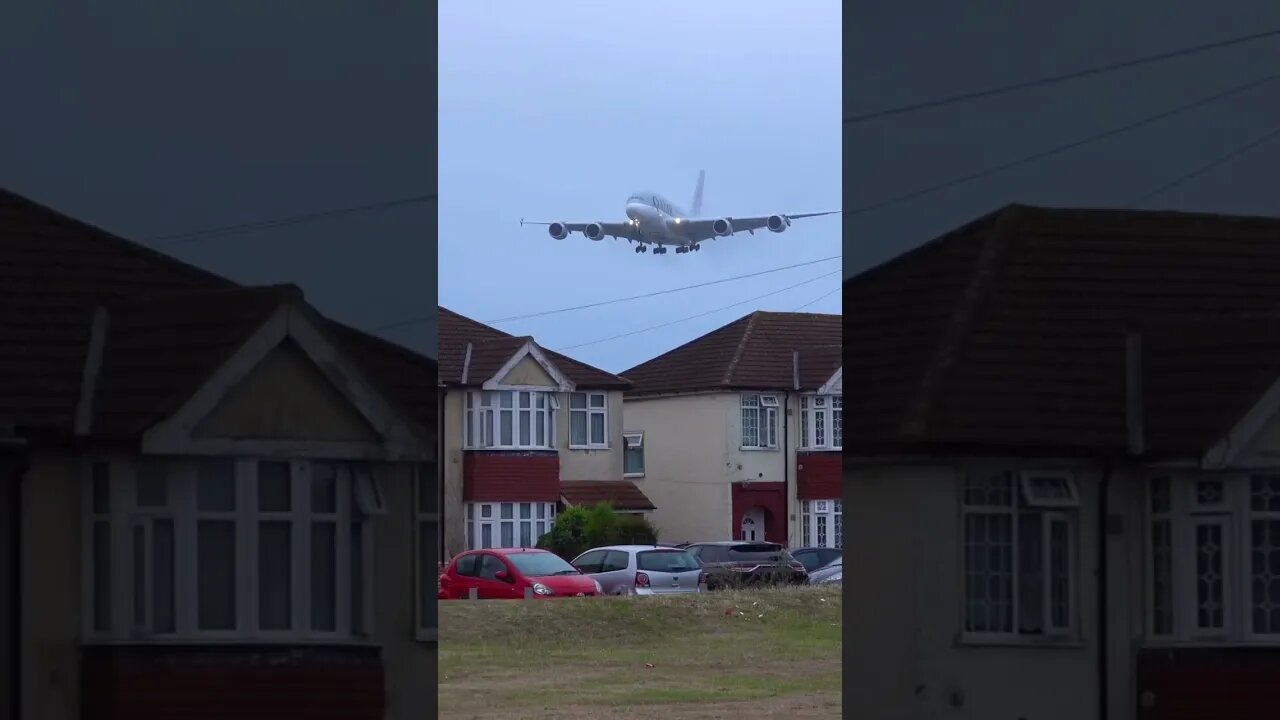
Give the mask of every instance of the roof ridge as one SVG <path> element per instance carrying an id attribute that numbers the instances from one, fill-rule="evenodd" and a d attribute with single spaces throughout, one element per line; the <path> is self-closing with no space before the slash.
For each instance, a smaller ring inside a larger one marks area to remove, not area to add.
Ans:
<path id="1" fill-rule="evenodd" d="M 755 326 L 760 315 L 761 311 L 755 311 L 748 315 L 749 319 L 740 337 L 734 353 L 729 362 L 724 376 L 721 382 L 722 385 L 730 385 L 735 371 L 745 351 L 747 342 L 752 335 Z"/>
<path id="2" fill-rule="evenodd" d="M 1018 205 L 1009 205 L 999 213 L 991 230 L 983 240 L 980 252 L 974 263 L 972 272 L 946 325 L 931 360 L 926 366 L 917 391 L 903 420 L 902 431 L 908 435 L 924 435 L 929 419 L 936 407 L 938 390 L 955 364 L 957 354 L 964 345 L 976 314 L 990 286 L 992 278 L 1000 268 L 1013 235 L 1013 229 L 1025 218 L 1027 207 Z"/>
<path id="3" fill-rule="evenodd" d="M 447 314 L 476 328 L 490 332 L 500 336 L 508 337 L 516 337 L 511 334 L 476 320 L 438 304 L 438 314 Z"/>

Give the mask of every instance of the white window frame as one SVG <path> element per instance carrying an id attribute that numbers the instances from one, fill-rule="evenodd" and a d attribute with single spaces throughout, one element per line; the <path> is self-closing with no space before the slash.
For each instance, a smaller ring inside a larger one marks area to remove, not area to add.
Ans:
<path id="1" fill-rule="evenodd" d="M 609 449 L 608 393 L 595 391 L 570 392 L 569 401 L 569 449 L 574 450 Z M 587 444 L 575 443 L 573 437 L 573 417 L 580 414 L 585 416 L 585 425 L 587 437 Z M 594 441 L 591 436 L 592 420 L 596 415 L 602 417 L 603 431 L 603 439 L 599 442 Z M 582 397 L 584 401 L 584 408 L 574 408 L 573 404 L 576 397 Z M 592 403 L 596 398 L 600 400 L 601 405 L 595 407 Z"/>
<path id="2" fill-rule="evenodd" d="M 810 451 L 842 451 L 842 393 L 826 394 L 808 393 L 800 396 L 800 438 L 799 449 Z M 817 421 L 821 417 L 824 433 L 821 443 L 816 442 Z M 816 399 L 822 399 L 824 407 L 816 408 Z"/>
<path id="3" fill-rule="evenodd" d="M 776 393 L 743 393 L 740 397 L 740 449 L 750 451 L 776 451 L 778 447 L 778 429 L 780 413 L 780 406 Z M 754 414 L 756 419 L 754 444 L 748 442 L 746 417 L 750 414 Z"/>
<path id="4" fill-rule="evenodd" d="M 465 542 L 467 550 L 515 548 L 521 547 L 521 523 L 530 522 L 530 544 L 526 547 L 535 547 L 541 536 L 538 532 L 538 522 L 544 522 L 543 534 L 550 531 L 556 516 L 556 502 L 531 501 L 487 502 L 469 502 L 464 504 L 465 526 Z M 501 527 L 504 522 L 512 523 L 512 545 L 503 546 L 501 536 Z M 506 519 L 500 517 L 503 505 L 512 505 L 512 518 Z M 483 530 L 486 526 L 490 528 L 491 545 L 483 547 Z M 522 506 L 527 506 L 531 516 L 526 520 L 521 517 Z M 490 510 L 490 515 L 486 518 L 483 512 L 486 508 Z M 544 517 L 539 517 L 540 506 Z"/>
<path id="5" fill-rule="evenodd" d="M 1006 471 L 1010 480 L 1011 504 L 1007 506 L 989 505 L 968 505 L 965 497 L 968 472 L 959 473 L 960 490 L 959 557 L 960 597 L 960 640 L 966 644 L 1029 645 L 1072 645 L 1080 643 L 1078 615 L 1080 609 L 1078 592 L 1080 567 L 1078 561 L 1079 517 L 1075 509 L 1079 504 L 1073 473 L 1054 471 Z M 1007 632 L 967 631 L 968 593 L 965 550 L 967 546 L 967 517 L 971 515 L 998 515 L 1007 515 L 1010 519 L 1011 561 L 1011 630 Z M 1020 517 L 1028 513 L 1041 514 L 1041 551 L 1043 632 L 1038 634 L 1020 632 Z M 1054 523 L 1065 523 L 1067 528 L 1067 626 L 1053 624 L 1051 559 L 1052 555 L 1051 536 Z M 1022 479 L 1027 476 L 1066 477 L 1072 487 L 1076 505 L 1069 506 L 1062 502 L 1049 502 L 1029 496 Z M 986 474 L 991 468 L 977 468 L 978 473 Z M 1019 497 L 1027 506 L 1020 507 Z"/>
<path id="6" fill-rule="evenodd" d="M 805 499 L 800 501 L 801 507 L 801 547 L 822 547 L 838 549 L 842 549 L 842 498 L 825 498 L 823 499 Z M 827 544 L 819 544 L 817 517 L 824 517 L 827 522 Z M 841 518 L 840 528 L 837 532 L 837 518 Z"/>
<path id="7" fill-rule="evenodd" d="M 438 642 L 438 616 L 434 618 L 424 618 L 422 611 L 424 593 L 437 593 L 439 580 L 438 566 L 442 559 L 443 547 L 443 533 L 440 523 L 439 496 L 434 497 L 435 512 L 423 512 L 424 483 L 422 473 L 427 472 L 436 472 L 435 481 L 439 483 L 438 466 L 433 462 L 415 463 L 413 471 L 414 487 L 415 541 L 414 545 L 415 567 L 415 639 L 424 642 Z M 432 532 L 436 534 L 440 556 L 428 560 L 421 557 L 422 542 L 421 538 L 424 532 Z M 430 577 L 424 576 L 423 571 L 430 567 Z M 428 483 L 435 492 L 439 486 L 434 483 Z"/>
<path id="8" fill-rule="evenodd" d="M 1253 478 L 1280 474 L 1280 468 L 1261 468 L 1249 471 L 1205 472 L 1195 471 L 1152 473 L 1145 481 L 1143 564 L 1146 590 L 1143 605 L 1145 642 L 1153 646 L 1200 645 L 1248 645 L 1273 647 L 1280 646 L 1280 632 L 1257 632 L 1253 622 L 1252 525 L 1255 521 L 1280 520 L 1280 512 L 1251 509 L 1251 482 Z M 1223 528 L 1223 628 L 1198 628 L 1198 614 L 1196 527 L 1213 524 Z M 1170 523 L 1170 596 L 1172 627 L 1169 633 L 1155 634 L 1154 588 L 1155 560 L 1152 533 L 1156 522 Z M 1200 503 L 1195 484 L 1204 480 L 1221 480 L 1223 484 L 1222 502 L 1213 504 Z M 1154 481 L 1164 478 L 1169 482 L 1169 512 L 1155 512 L 1152 499 Z"/>
<path id="9" fill-rule="evenodd" d="M 641 478 L 645 477 L 644 432 L 624 432 L 623 437 L 623 456 L 624 472 L 623 476 L 626 478 Z M 626 472 L 626 454 L 631 451 L 639 451 L 640 455 L 640 472 Z"/>
<path id="10" fill-rule="evenodd" d="M 83 551 L 82 574 L 87 592 L 82 594 L 82 631 L 86 643 L 116 643 L 120 642 L 213 644 L 224 643 L 323 643 L 367 644 L 373 636 L 373 523 L 353 511 L 350 464 L 339 461 L 336 474 L 337 513 L 312 515 L 309 479 L 311 460 L 282 460 L 290 465 L 290 511 L 262 514 L 257 511 L 257 459 L 234 458 L 237 508 L 233 511 L 202 511 L 197 508 L 198 463 L 205 459 L 224 461 L 228 458 L 167 458 L 167 505 L 163 508 L 139 508 L 136 503 L 138 467 L 147 458 L 95 457 L 85 462 L 82 498 Z M 232 630 L 201 630 L 198 626 L 198 521 L 203 518 L 235 521 L 236 627 Z M 150 561 L 145 572 L 147 616 L 141 627 L 134 624 L 133 527 L 140 521 L 148 528 L 157 516 L 174 520 L 174 633 L 154 633 L 152 626 Z M 290 630 L 263 630 L 258 627 L 258 527 L 267 515 L 291 522 Z M 335 522 L 335 631 L 312 630 L 310 608 L 312 522 Z M 111 627 L 102 631 L 95 627 L 93 523 L 109 522 L 110 545 L 108 585 Z M 350 544 L 352 524 L 360 524 L 364 541 L 363 572 L 359 588 L 364 600 L 361 632 L 353 632 L 351 606 L 352 586 Z M 108 513 L 94 513 L 93 464 L 106 463 L 110 473 Z"/>
<path id="11" fill-rule="evenodd" d="M 554 391 L 522 390 L 483 390 L 467 392 L 464 402 L 464 447 L 471 450 L 500 451 L 554 450 L 556 446 L 555 420 L 559 406 Z M 511 443 L 505 444 L 501 442 L 502 413 L 511 413 Z M 520 443 L 520 419 L 527 414 L 529 419 L 529 443 Z M 544 419 L 544 443 L 537 443 L 537 420 L 540 415 Z M 511 399 L 511 408 L 504 408 L 501 404 L 504 397 Z M 528 396 L 530 404 L 528 408 L 521 408 L 520 401 Z"/>
<path id="12" fill-rule="evenodd" d="M 1038 508 L 1078 508 L 1080 503 L 1078 489 L 1072 474 L 1063 472 L 1043 471 L 1024 471 L 1019 474 L 1018 480 L 1026 503 L 1029 507 Z M 1036 493 L 1034 482 L 1041 479 L 1061 481 L 1067 492 L 1067 497 L 1063 498 L 1046 496 L 1041 496 Z"/>

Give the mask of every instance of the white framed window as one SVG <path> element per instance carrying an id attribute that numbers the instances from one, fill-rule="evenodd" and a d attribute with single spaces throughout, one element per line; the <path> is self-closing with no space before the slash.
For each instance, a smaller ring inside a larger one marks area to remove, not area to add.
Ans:
<path id="1" fill-rule="evenodd" d="M 842 395 L 821 395 L 809 394 L 800 396 L 800 448 L 808 450 L 842 450 Z"/>
<path id="2" fill-rule="evenodd" d="M 777 442 L 779 407 L 777 395 L 752 393 L 741 395 L 742 437 L 742 449 L 777 449 Z"/>
<path id="3" fill-rule="evenodd" d="M 369 573 L 371 553 L 365 516 L 354 497 L 353 475 L 363 470 L 359 463 L 221 458 L 148 458 L 135 461 L 98 461 L 90 464 L 85 494 L 86 517 L 93 531 L 86 534 L 85 575 L 91 580 L 85 602 L 85 627 L 88 640 L 295 641 L 300 639 L 355 640 L 369 635 Z M 381 495 L 375 479 L 370 484 Z"/>
<path id="4" fill-rule="evenodd" d="M 623 434 L 624 446 L 624 477 L 643 477 L 645 473 L 644 450 L 644 434 L 640 432 L 628 432 Z"/>
<path id="5" fill-rule="evenodd" d="M 550 530 L 556 514 L 556 504 L 544 502 L 498 502 L 494 503 L 469 503 L 465 504 L 467 545 L 468 549 L 535 547 L 540 537 Z"/>
<path id="6" fill-rule="evenodd" d="M 801 545 L 807 547 L 842 548 L 842 499 L 825 499 L 823 500 L 801 500 L 802 534 Z"/>
<path id="7" fill-rule="evenodd" d="M 603 392 L 570 393 L 570 433 L 569 445 L 571 449 L 608 448 L 607 394 Z"/>
<path id="8" fill-rule="evenodd" d="M 1184 642 L 1209 641 L 1280 645 L 1280 471 L 1247 473 L 1194 473 L 1162 475 L 1150 478 L 1147 484 L 1146 578 L 1148 591 L 1145 616 L 1150 642 Z"/>
<path id="9" fill-rule="evenodd" d="M 553 393 L 537 391 L 469 391 L 465 399 L 464 441 L 468 449 L 555 449 L 555 413 L 558 407 Z"/>
<path id="10" fill-rule="evenodd" d="M 443 545 L 442 530 L 439 520 L 439 505 L 437 469 L 436 463 L 423 463 L 415 465 L 415 520 L 417 544 L 417 621 L 417 639 L 434 642 L 438 637 L 438 612 L 437 608 L 438 572 L 439 563 L 443 561 L 442 549 Z"/>
<path id="11" fill-rule="evenodd" d="M 1076 530 L 1078 521 L 1075 507 L 1055 498 L 1050 502 L 1028 490 L 1028 483 L 1015 481 L 1024 476 L 1008 471 L 966 473 L 963 490 L 962 517 L 964 579 L 963 636 L 969 641 L 1052 641 L 1073 640 L 1076 632 Z M 1078 497 L 1072 476 L 1062 473 L 1045 474 L 1064 479 L 1071 488 L 1071 497 Z"/>

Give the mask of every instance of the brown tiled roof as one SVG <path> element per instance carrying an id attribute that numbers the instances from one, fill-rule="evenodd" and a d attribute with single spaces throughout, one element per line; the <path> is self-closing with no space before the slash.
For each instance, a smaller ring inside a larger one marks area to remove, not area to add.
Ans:
<path id="1" fill-rule="evenodd" d="M 470 364 L 467 368 L 466 385 L 479 385 L 507 362 L 516 351 L 532 338 L 514 336 L 461 315 L 442 306 L 438 308 L 440 383 L 447 386 L 463 385 L 463 373 L 468 343 L 472 345 Z M 598 389 L 618 389 L 630 387 L 625 379 L 550 350 L 542 349 L 547 358 L 578 387 Z"/>
<path id="2" fill-rule="evenodd" d="M 793 389 L 795 385 L 795 351 L 799 351 L 799 390 L 812 390 L 822 386 L 842 365 L 842 325 L 840 315 L 757 311 L 622 373 L 634 385 L 627 395 L 644 395 L 724 389 Z"/>
<path id="3" fill-rule="evenodd" d="M 654 505 L 634 483 L 628 480 L 608 480 L 604 481 L 584 480 L 567 481 L 560 481 L 560 495 L 570 504 L 576 506 L 593 506 L 602 502 L 608 502 L 615 510 L 636 511 L 648 511 L 656 509 Z"/>
<path id="4" fill-rule="evenodd" d="M 1275 311 L 1280 305 L 1280 220 L 1161 212 L 1041 209 L 1014 205 L 985 217 L 845 282 L 845 342 L 848 346 L 851 414 L 845 418 L 847 441 L 865 451 L 893 451 L 908 447 L 980 446 L 993 449 L 1043 448 L 1092 454 L 1123 451 L 1127 444 L 1125 389 L 1125 333 L 1162 323 Z M 1257 399 L 1256 380 L 1237 382 L 1222 363 L 1204 363 L 1202 358 L 1190 361 L 1205 374 L 1199 381 L 1201 400 L 1157 399 L 1147 388 L 1148 414 L 1163 401 L 1174 403 L 1149 423 L 1149 446 L 1195 453 L 1208 437 L 1225 432 L 1224 419 Z M 1160 333 L 1143 344 L 1150 382 L 1161 388 L 1163 368 L 1183 349 L 1170 347 Z"/>
<path id="5" fill-rule="evenodd" d="M 244 326 L 281 292 L 281 288 L 247 288 L 66 216 L 16 194 L 0 190 L 0 424 L 10 423 L 28 433 L 67 434 L 72 430 L 94 311 L 106 306 L 111 319 L 97 398 L 103 403 L 95 423 L 113 431 L 133 427 L 192 387 L 194 376 L 212 369 L 215 359 L 246 332 Z M 398 398 L 429 412 L 414 418 L 433 425 L 435 362 L 406 350 L 390 350 L 386 342 L 348 328 L 341 334 L 348 350 L 375 382 L 403 389 Z"/>

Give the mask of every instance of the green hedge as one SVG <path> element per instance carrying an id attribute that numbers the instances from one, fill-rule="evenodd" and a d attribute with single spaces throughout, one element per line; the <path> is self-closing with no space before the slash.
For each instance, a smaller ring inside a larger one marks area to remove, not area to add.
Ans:
<path id="1" fill-rule="evenodd" d="M 550 531 L 539 539 L 537 547 L 549 550 L 570 562 L 583 552 L 594 547 L 623 544 L 656 544 L 656 530 L 644 517 L 616 513 L 608 503 L 601 503 L 593 507 L 574 506 L 557 515 Z"/>

